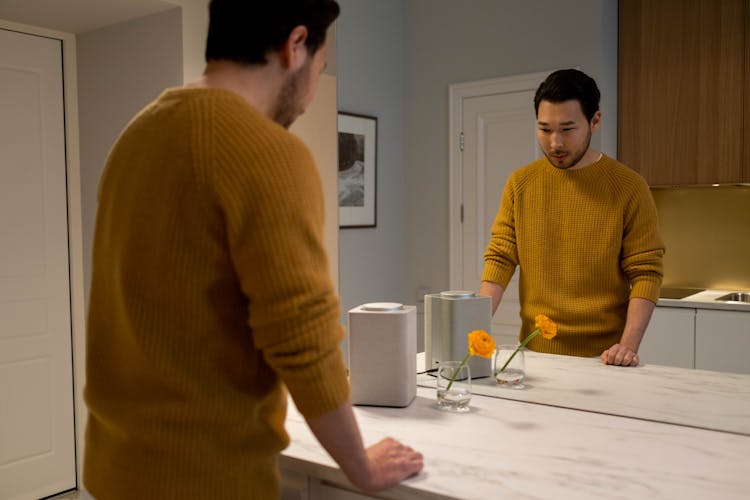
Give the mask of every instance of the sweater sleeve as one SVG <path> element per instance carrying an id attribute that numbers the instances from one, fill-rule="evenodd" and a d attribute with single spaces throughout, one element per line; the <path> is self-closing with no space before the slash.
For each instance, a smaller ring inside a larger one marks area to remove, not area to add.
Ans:
<path id="1" fill-rule="evenodd" d="M 657 211 L 651 194 L 645 182 L 639 178 L 635 184 L 634 189 L 626 205 L 622 249 L 621 267 L 631 283 L 631 289 L 630 298 L 643 298 L 656 303 L 658 299 L 663 275 L 663 267 L 662 260 L 665 249 L 658 227 Z"/>
<path id="2" fill-rule="evenodd" d="M 248 323 L 253 342 L 265 361 L 286 385 L 300 412 L 309 419 L 330 412 L 349 400 L 349 387 L 340 344 L 343 334 L 339 321 L 339 303 L 328 273 L 327 256 L 322 242 L 324 210 L 320 177 L 307 147 L 294 136 L 274 127 L 253 129 L 253 137 L 234 141 L 235 130 L 216 131 L 217 143 L 212 156 L 216 161 L 212 167 L 216 195 L 225 219 L 230 256 L 244 295 L 248 298 Z M 261 146 L 244 149 L 247 142 Z"/>
<path id="3" fill-rule="evenodd" d="M 481 280 L 498 284 L 505 289 L 513 274 L 518 263 L 518 255 L 517 251 L 514 213 L 515 195 L 513 185 L 514 176 L 510 177 L 504 188 L 499 209 L 491 229 L 491 238 L 485 251 L 484 256 L 485 263 Z"/>

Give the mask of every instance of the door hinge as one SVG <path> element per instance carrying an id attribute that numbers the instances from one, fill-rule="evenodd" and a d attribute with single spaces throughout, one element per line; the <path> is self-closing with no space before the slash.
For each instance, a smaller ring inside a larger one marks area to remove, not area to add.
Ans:
<path id="1" fill-rule="evenodd" d="M 460 131 L 459 143 L 459 147 L 461 152 L 465 151 L 464 150 L 464 135 L 463 130 L 461 133 Z"/>
<path id="2" fill-rule="evenodd" d="M 460 209 L 460 222 L 463 223 L 464 219 L 464 208 L 463 204 L 461 204 Z"/>

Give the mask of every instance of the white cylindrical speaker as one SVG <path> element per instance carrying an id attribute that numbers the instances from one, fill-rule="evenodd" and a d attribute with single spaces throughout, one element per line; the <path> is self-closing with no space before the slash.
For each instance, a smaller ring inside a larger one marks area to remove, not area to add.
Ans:
<path id="1" fill-rule="evenodd" d="M 470 291 L 445 291 L 438 294 L 428 294 L 424 296 L 424 307 L 425 362 L 428 369 L 436 368 L 440 361 L 462 360 L 468 352 L 468 334 L 474 330 L 484 330 L 491 335 L 491 297 L 478 295 Z M 469 361 L 472 378 L 486 377 L 491 375 L 491 359 L 476 356 L 472 356 Z"/>
<path id="2" fill-rule="evenodd" d="M 350 384 L 353 404 L 364 405 L 402 407 L 408 406 L 416 395 L 416 307 L 387 302 L 364 304 L 348 311 L 349 357 Z"/>

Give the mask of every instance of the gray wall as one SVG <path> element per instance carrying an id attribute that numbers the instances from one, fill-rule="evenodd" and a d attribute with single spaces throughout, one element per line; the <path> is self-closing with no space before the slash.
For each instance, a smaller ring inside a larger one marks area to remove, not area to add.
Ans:
<path id="1" fill-rule="evenodd" d="M 96 216 L 98 183 L 109 151 L 120 132 L 134 115 L 147 103 L 157 97 L 164 87 L 182 85 L 182 33 L 181 8 L 175 8 L 164 12 L 117 24 L 77 36 L 78 99 L 79 109 L 80 161 L 84 257 L 84 286 L 88 304 L 91 275 L 91 250 Z"/>
<path id="2" fill-rule="evenodd" d="M 617 0 L 411 0 L 389 1 L 341 0 L 342 15 L 338 25 L 339 109 L 377 115 L 379 120 L 378 230 L 341 230 L 340 235 L 340 281 L 344 308 L 364 301 L 386 299 L 417 304 L 417 289 L 439 291 L 449 289 L 448 190 L 448 85 L 455 83 L 577 66 L 595 78 L 602 89 L 603 126 L 593 145 L 614 156 L 616 152 L 617 70 Z M 399 109 L 403 104 L 403 123 L 399 123 Z M 397 30 L 403 22 L 403 33 Z M 399 187 L 403 178 L 405 189 Z"/>
<path id="3" fill-rule="evenodd" d="M 352 228 L 339 230 L 339 283 L 342 302 L 342 317 L 345 324 L 348 309 L 367 302 L 384 301 L 404 302 L 404 213 L 405 199 L 403 166 L 404 148 L 403 109 L 403 0 L 339 0 L 342 12 L 337 24 L 337 94 L 339 111 L 368 115 L 377 117 L 377 226 L 373 228 Z"/>

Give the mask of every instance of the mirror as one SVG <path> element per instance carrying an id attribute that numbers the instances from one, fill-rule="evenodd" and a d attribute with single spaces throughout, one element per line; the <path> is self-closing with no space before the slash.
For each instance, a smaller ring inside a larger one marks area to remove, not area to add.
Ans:
<path id="1" fill-rule="evenodd" d="M 421 307 L 421 296 L 457 287 L 450 282 L 449 127 L 449 84 L 578 66 L 595 77 L 602 90 L 603 127 L 594 139 L 596 146 L 611 152 L 616 149 L 617 71 L 617 0 L 588 0 L 577 4 L 575 10 L 555 1 L 518 2 L 489 0 L 473 1 L 468 9 L 464 3 L 445 0 L 410 0 L 403 2 L 361 2 L 341 0 L 342 13 L 337 25 L 338 111 L 378 116 L 377 228 L 339 230 L 339 270 L 343 312 L 366 302 L 391 300 Z"/>
<path id="2" fill-rule="evenodd" d="M 338 23 L 338 110 L 378 116 L 378 227 L 370 229 L 345 229 L 339 231 L 339 268 L 343 323 L 348 309 L 367 302 L 391 301 L 417 305 L 421 319 L 423 295 L 456 288 L 450 281 L 449 95 L 448 88 L 451 84 L 552 70 L 562 67 L 578 67 L 595 78 L 602 92 L 602 128 L 594 140 L 594 146 L 615 157 L 617 112 L 617 0 L 587 0 L 571 5 L 551 0 L 528 2 L 477 0 L 468 3 L 445 0 L 406 0 L 402 2 L 361 2 L 341 0 L 342 15 Z M 590 399 L 586 409 L 597 411 L 595 399 Z"/>

